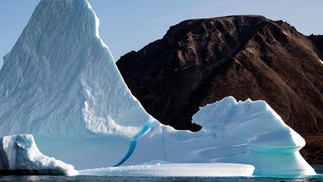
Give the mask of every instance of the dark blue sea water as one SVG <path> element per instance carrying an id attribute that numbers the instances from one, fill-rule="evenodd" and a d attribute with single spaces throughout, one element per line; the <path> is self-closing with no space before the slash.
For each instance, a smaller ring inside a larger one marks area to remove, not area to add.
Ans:
<path id="1" fill-rule="evenodd" d="M 97 182 L 107 182 L 111 181 L 116 182 L 130 182 L 128 181 L 137 182 L 155 182 L 168 181 L 172 182 L 177 181 L 194 182 L 199 181 L 206 182 L 217 181 L 232 182 L 230 181 L 239 182 L 251 182 L 255 181 L 266 182 L 270 182 L 274 181 L 281 182 L 304 182 L 302 181 L 310 182 L 323 181 L 323 165 L 313 165 L 316 171 L 319 175 L 314 176 L 300 177 L 122 177 L 100 176 L 75 176 L 71 177 L 65 176 L 0 176 L 0 181 L 6 181 L 10 182 L 15 181 L 39 182 L 37 181 L 56 182 L 64 181 L 79 182 L 86 182 L 90 181 Z"/>
<path id="2" fill-rule="evenodd" d="M 174 182 L 176 181 L 195 182 L 199 181 L 204 182 L 218 181 L 231 182 L 231 181 L 238 182 L 250 182 L 257 181 L 264 182 L 275 181 L 279 182 L 286 181 L 286 182 L 293 181 L 300 182 L 304 181 L 309 182 L 323 181 L 323 177 L 319 178 L 280 178 L 258 177 L 233 177 L 235 178 L 229 177 L 122 177 L 100 176 L 77 176 L 73 177 L 59 176 L 1 176 L 0 181 L 19 181 L 36 182 L 40 181 L 53 182 L 67 181 L 76 182 L 101 182 L 105 181 L 110 182 L 108 181 L 119 182 L 127 182 L 131 181 L 136 182 L 156 182 L 167 181 Z"/>

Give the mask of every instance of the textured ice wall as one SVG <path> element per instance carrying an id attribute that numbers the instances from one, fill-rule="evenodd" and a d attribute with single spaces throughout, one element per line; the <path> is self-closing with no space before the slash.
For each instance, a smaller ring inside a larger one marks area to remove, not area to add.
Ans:
<path id="1" fill-rule="evenodd" d="M 115 134 L 132 137 L 140 128 L 149 117 L 140 104 L 132 95 L 123 80 L 107 47 L 99 37 L 98 30 L 99 22 L 89 3 L 85 0 L 42 0 L 36 8 L 30 20 L 12 50 L 4 58 L 4 65 L 0 72 L 0 136 L 23 133 L 49 135 L 53 134 L 66 135 L 88 135 L 92 133 Z"/>
<path id="2" fill-rule="evenodd" d="M 144 110 L 139 102 L 134 98 L 124 82 L 116 66 L 110 51 L 100 38 L 98 31 L 99 21 L 87 0 L 41 0 L 12 50 L 6 55 L 3 67 L 0 71 L 0 136 L 14 135 L 24 133 L 33 134 L 40 150 L 46 154 L 74 165 L 78 168 L 100 167 L 116 164 L 128 149 L 130 141 L 148 120 L 149 116 Z"/>
<path id="3" fill-rule="evenodd" d="M 200 109 L 200 111 L 193 116 L 193 122 L 202 125 L 204 130 L 215 134 L 216 138 L 221 144 L 230 147 L 221 157 L 217 158 L 217 161 L 227 162 L 232 161 L 252 164 L 256 167 L 255 174 L 278 174 L 282 173 L 289 174 L 315 174 L 313 168 L 309 166 L 302 156 L 300 155 L 299 150 L 305 146 L 305 140 L 296 132 L 284 123 L 280 116 L 264 101 L 251 101 L 250 99 L 243 102 L 238 102 L 232 97 L 227 97 L 216 103 L 208 105 Z M 237 152 L 235 147 L 240 148 L 243 152 Z M 229 153 L 236 154 L 231 156 L 224 156 Z"/>
<path id="4" fill-rule="evenodd" d="M 48 174 L 73 175 L 77 175 L 78 173 L 73 166 L 65 163 L 54 158 L 51 158 L 42 154 L 38 149 L 35 143 L 34 139 L 32 135 L 15 135 L 13 136 L 8 136 L 1 138 L 0 151 L 0 170 L 20 171 L 24 171 L 25 175 L 28 171 L 32 174 Z"/>
<path id="5" fill-rule="evenodd" d="M 132 156 L 125 164 L 139 163 L 143 160 L 163 160 L 173 162 L 222 162 L 250 164 L 255 166 L 255 174 L 303 174 L 310 175 L 315 174 L 314 169 L 304 160 L 299 151 L 305 144 L 304 139 L 292 129 L 286 125 L 278 114 L 264 101 L 255 101 L 247 100 L 243 102 L 238 102 L 232 97 L 226 97 L 220 101 L 206 106 L 200 109 L 193 117 L 193 122 L 202 126 L 202 130 L 195 133 L 187 131 L 177 131 L 172 128 L 155 123 L 149 133 L 138 141 L 135 153 Z"/>

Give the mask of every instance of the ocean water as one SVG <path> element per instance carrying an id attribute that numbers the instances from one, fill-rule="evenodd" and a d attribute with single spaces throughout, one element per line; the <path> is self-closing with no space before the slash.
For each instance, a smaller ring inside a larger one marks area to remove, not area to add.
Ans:
<path id="1" fill-rule="evenodd" d="M 111 181 L 116 182 L 130 182 L 128 181 L 137 182 L 162 182 L 160 181 L 174 182 L 178 181 L 193 182 L 199 181 L 204 182 L 218 181 L 231 182 L 231 181 L 238 182 L 254 182 L 252 181 L 270 182 L 275 181 L 280 182 L 284 181 L 285 182 L 293 181 L 300 182 L 304 181 L 309 182 L 323 181 L 323 176 L 314 178 L 286 178 L 256 177 L 122 177 L 100 176 L 76 176 L 72 177 L 60 176 L 1 176 L 0 181 L 6 181 L 10 182 L 14 181 L 41 182 L 39 181 L 54 182 L 66 181 L 77 182 L 89 182 L 87 181 L 95 182 L 99 182 L 103 181 L 107 182 Z"/>
<path id="2" fill-rule="evenodd" d="M 294 177 L 290 176 L 268 177 L 263 176 L 243 177 L 130 177 L 96 176 L 0 176 L 0 181 L 8 182 L 17 181 L 36 182 L 40 181 L 53 182 L 67 181 L 76 182 L 86 182 L 90 181 L 97 182 L 107 182 L 111 181 L 116 182 L 130 182 L 128 181 L 137 182 L 156 182 L 167 181 L 174 182 L 178 181 L 193 182 L 199 181 L 204 182 L 218 181 L 231 182 L 231 181 L 238 182 L 251 182 L 255 181 L 266 182 L 276 182 L 274 181 L 281 182 L 312 182 L 323 181 L 323 165 L 313 165 L 318 175 L 312 176 L 302 176 Z"/>

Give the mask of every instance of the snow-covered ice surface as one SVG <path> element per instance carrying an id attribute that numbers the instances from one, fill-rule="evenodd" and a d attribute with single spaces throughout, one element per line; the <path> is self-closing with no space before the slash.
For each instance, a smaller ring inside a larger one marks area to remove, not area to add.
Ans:
<path id="1" fill-rule="evenodd" d="M 81 170 L 80 173 L 82 175 L 97 175 L 120 176 L 195 176 L 193 177 L 202 176 L 251 176 L 254 170 L 254 166 L 250 165 L 239 164 L 219 163 L 179 163 L 175 164 L 169 163 L 156 163 L 152 164 L 146 164 L 129 166 L 113 167 L 84 170 Z"/>
<path id="2" fill-rule="evenodd" d="M 0 138 L 1 142 L 0 146 L 0 154 L 1 158 L 0 163 L 0 170 L 9 170 L 13 171 L 14 170 L 37 171 L 37 174 L 48 174 L 71 175 L 77 175 L 78 171 L 75 170 L 73 166 L 65 163 L 54 158 L 51 158 L 42 154 L 38 149 L 35 143 L 34 139 L 32 135 L 15 135 L 11 136 L 7 136 Z"/>
<path id="3" fill-rule="evenodd" d="M 99 22 L 89 3 L 85 0 L 42 0 L 36 8 L 28 24 L 10 53 L 5 56 L 3 67 L 0 71 L 0 136 L 15 135 L 25 133 L 29 133 L 33 135 L 40 151 L 47 155 L 71 164 L 78 170 L 100 168 L 105 167 L 106 174 L 111 173 L 109 169 L 126 171 L 139 164 L 158 160 L 171 162 L 173 164 L 154 165 L 153 173 L 172 166 L 179 170 L 183 169 L 192 170 L 198 168 L 199 163 L 237 163 L 255 165 L 255 174 L 315 174 L 313 170 L 300 155 L 298 151 L 304 146 L 305 142 L 299 135 L 283 123 L 281 119 L 265 102 L 255 101 L 236 102 L 234 98 L 230 97 L 201 109 L 193 118 L 193 122 L 202 125 L 202 130 L 195 133 L 188 131 L 178 131 L 168 126 L 163 125 L 147 114 L 139 102 L 134 98 L 124 82 L 107 47 L 99 37 L 98 28 Z M 233 164 L 228 164 L 232 170 L 251 169 L 249 165 L 237 167 Z M 203 164 L 200 168 L 214 165 L 216 167 L 221 164 Z M 108 167 L 122 165 L 116 169 Z M 169 175 L 176 175 L 173 170 Z"/>

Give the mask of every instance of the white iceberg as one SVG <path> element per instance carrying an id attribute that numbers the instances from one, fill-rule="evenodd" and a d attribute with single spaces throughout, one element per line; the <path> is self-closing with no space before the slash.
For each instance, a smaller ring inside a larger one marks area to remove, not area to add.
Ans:
<path id="1" fill-rule="evenodd" d="M 136 134 L 150 117 L 126 86 L 107 47 L 99 37 L 98 30 L 99 22 L 89 3 L 85 0 L 42 0 L 36 8 L 30 20 L 13 48 L 4 58 L 4 64 L 0 72 L 0 136 L 4 136 L 28 133 L 33 135 L 40 150 L 46 154 L 74 165 L 78 169 L 93 167 L 100 167 L 116 164 L 128 147 L 132 136 Z"/>
<path id="2" fill-rule="evenodd" d="M 75 175 L 79 174 L 72 165 L 67 164 L 54 158 L 51 158 L 42 154 L 38 149 L 35 143 L 32 135 L 17 135 L 13 136 L 8 136 L 1 138 L 0 149 L 0 154 L 1 158 L 0 163 L 0 170 L 9 172 L 13 172 L 13 174 L 28 174 L 32 174 L 69 175 Z"/>
<path id="3" fill-rule="evenodd" d="M 249 163 L 255 165 L 255 174 L 306 174 L 310 175 L 315 174 L 314 170 L 304 159 L 298 151 L 305 146 L 305 140 L 297 133 L 283 122 L 280 116 L 264 101 L 252 101 L 249 99 L 243 102 L 238 102 L 232 97 L 226 97 L 220 101 L 206 106 L 193 116 L 193 122 L 202 125 L 205 132 L 213 133 L 217 142 L 216 146 L 222 146 L 223 154 L 212 157 L 218 162 L 232 162 Z"/>
<path id="4" fill-rule="evenodd" d="M 120 169 L 125 170 L 146 162 L 159 160 L 174 163 L 166 165 L 177 165 L 178 169 L 186 169 L 185 165 L 194 163 L 187 168 L 193 169 L 197 168 L 199 163 L 209 163 L 200 166 L 220 166 L 210 163 L 241 163 L 237 168 L 233 166 L 239 164 L 225 164 L 232 166 L 232 170 L 241 169 L 254 169 L 249 165 L 255 165 L 255 174 L 314 174 L 314 171 L 299 154 L 298 150 L 306 144 L 300 136 L 284 124 L 280 117 L 264 102 L 257 102 L 247 101 L 238 103 L 230 97 L 202 109 L 193 117 L 193 121 L 203 127 L 201 131 L 195 133 L 188 131 L 178 131 L 170 127 L 161 124 L 149 115 L 132 95 L 123 80 L 107 47 L 100 38 L 98 31 L 99 21 L 87 0 L 42 0 L 36 8 L 29 22 L 13 48 L 4 58 L 5 62 L 0 72 L 0 136 L 7 136 L 28 133 L 33 135 L 40 151 L 47 155 L 71 164 L 78 170 L 117 166 L 112 170 Z M 155 167 L 155 171 L 161 170 L 160 166 Z M 243 173 L 236 176 L 247 174 Z"/>

